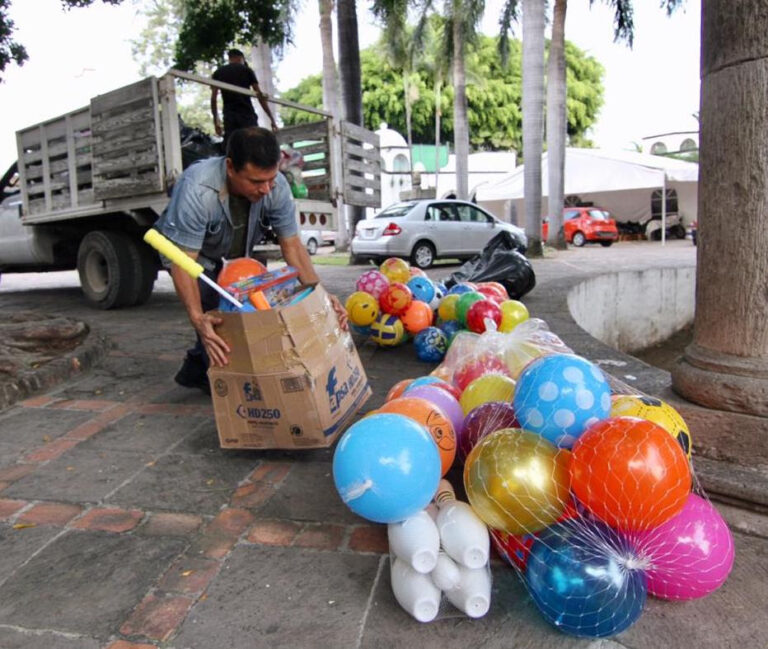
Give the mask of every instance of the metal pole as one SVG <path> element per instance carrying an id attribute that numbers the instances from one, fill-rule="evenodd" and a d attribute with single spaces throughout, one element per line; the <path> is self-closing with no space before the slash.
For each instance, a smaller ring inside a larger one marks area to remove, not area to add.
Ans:
<path id="1" fill-rule="evenodd" d="M 661 202 L 662 208 L 662 217 L 661 240 L 661 245 L 664 246 L 666 241 L 666 173 L 664 172 L 663 176 L 662 195 Z"/>

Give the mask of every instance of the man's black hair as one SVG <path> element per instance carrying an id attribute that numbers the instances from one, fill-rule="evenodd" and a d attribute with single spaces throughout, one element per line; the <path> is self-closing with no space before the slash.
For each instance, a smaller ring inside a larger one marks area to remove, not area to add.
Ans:
<path id="1" fill-rule="evenodd" d="M 228 57 L 231 58 L 236 57 L 240 57 L 245 58 L 245 57 L 244 53 L 240 50 L 235 48 L 231 48 L 233 49 L 228 50 Z"/>
<path id="2" fill-rule="evenodd" d="M 280 157 L 280 147 L 274 134 L 269 130 L 259 127 L 247 127 L 233 131 L 228 142 L 226 156 L 231 159 L 234 169 L 239 172 L 245 165 L 249 163 L 261 169 L 271 169 L 278 164 Z"/>

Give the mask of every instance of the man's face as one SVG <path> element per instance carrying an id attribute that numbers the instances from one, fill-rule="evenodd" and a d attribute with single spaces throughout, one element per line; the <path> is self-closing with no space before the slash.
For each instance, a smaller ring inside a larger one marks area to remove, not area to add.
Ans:
<path id="1" fill-rule="evenodd" d="M 270 193 L 274 187 L 278 171 L 278 165 L 266 169 L 247 163 L 237 172 L 233 165 L 231 159 L 226 158 L 227 176 L 227 187 L 230 194 L 246 198 L 253 203 L 257 202 Z"/>

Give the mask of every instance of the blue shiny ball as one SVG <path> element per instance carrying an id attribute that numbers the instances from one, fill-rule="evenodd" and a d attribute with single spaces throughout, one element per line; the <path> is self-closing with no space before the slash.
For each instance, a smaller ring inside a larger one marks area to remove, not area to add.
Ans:
<path id="1" fill-rule="evenodd" d="M 442 361 L 446 353 L 448 346 L 448 338 L 444 331 L 435 326 L 431 326 L 426 328 L 417 334 L 414 340 L 414 346 L 418 359 L 425 362 L 438 362 Z M 412 387 L 419 379 L 417 379 L 408 387 Z M 428 378 L 436 378 L 434 377 L 425 377 Z"/>
<path id="2" fill-rule="evenodd" d="M 647 577 L 630 542 L 615 530 L 599 522 L 571 519 L 548 528 L 537 536 L 531 548 L 524 579 L 527 587 L 536 605 L 547 620 L 563 632 L 584 637 L 603 637 L 615 635 L 629 628 L 641 615 L 647 597 Z"/>
<path id="3" fill-rule="evenodd" d="M 410 289 L 415 299 L 422 301 L 428 304 L 435 298 L 435 287 L 431 280 L 427 277 L 415 276 L 410 279 L 407 283 L 407 285 Z"/>
<path id="4" fill-rule="evenodd" d="M 554 354 L 533 360 L 521 373 L 515 389 L 514 407 L 522 428 L 538 433 L 557 446 L 570 449 L 587 428 L 598 421 L 609 417 L 611 408 L 610 387 L 603 373 L 596 365 L 581 357 L 570 354 Z"/>
<path id="5" fill-rule="evenodd" d="M 343 502 L 356 514 L 377 523 L 392 523 L 402 521 L 425 508 L 434 496 L 441 476 L 441 462 L 438 448 L 427 429 L 408 417 L 398 414 L 381 413 L 371 415 L 354 423 L 342 436 L 335 450 L 333 460 L 333 477 L 336 488 Z"/>
<path id="6" fill-rule="evenodd" d="M 439 328 L 445 333 L 448 343 L 449 347 L 456 335 L 456 334 L 463 330 L 462 326 L 458 321 L 454 320 L 447 320 L 449 321 L 444 321 L 439 324 Z"/>
<path id="7" fill-rule="evenodd" d="M 446 295 L 455 294 L 461 294 L 469 292 L 474 292 L 475 290 L 474 288 L 464 283 L 459 283 L 455 285 L 445 293 Z"/>

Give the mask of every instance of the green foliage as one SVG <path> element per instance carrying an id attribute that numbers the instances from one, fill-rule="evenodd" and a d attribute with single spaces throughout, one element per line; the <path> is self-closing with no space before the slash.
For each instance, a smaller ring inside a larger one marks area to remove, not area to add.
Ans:
<path id="1" fill-rule="evenodd" d="M 7 12 L 10 6 L 10 0 L 0 0 L 0 72 L 4 70 L 11 61 L 15 61 L 19 65 L 23 65 L 24 61 L 28 59 L 28 55 L 24 47 L 20 44 L 12 39 L 15 28 L 14 22 L 8 18 Z"/>
<path id="2" fill-rule="evenodd" d="M 520 40 L 509 40 L 509 65 L 502 65 L 496 38 L 480 36 L 475 46 L 468 48 L 466 64 L 469 82 L 467 88 L 470 143 L 475 150 L 522 150 L 522 56 Z M 380 44 L 361 51 L 364 126 L 377 130 L 383 121 L 398 132 L 405 133 L 405 112 L 401 71 L 394 68 Z M 566 41 L 568 137 L 572 144 L 590 144 L 583 134 L 594 124 L 603 101 L 603 66 L 572 44 Z M 418 59 L 411 77 L 415 98 L 412 108 L 413 143 L 434 143 L 435 111 L 434 66 L 425 60 Z M 321 76 L 316 75 L 302 80 L 299 85 L 283 93 L 283 98 L 318 108 L 322 106 Z M 442 90 L 440 105 L 443 117 L 441 124 L 441 141 L 451 141 L 453 137 L 453 88 L 448 84 Z M 313 115 L 284 109 L 281 113 L 286 124 L 296 124 L 314 120 Z"/>
<path id="3" fill-rule="evenodd" d="M 198 61 L 213 63 L 220 59 L 225 51 L 236 42 L 264 42 L 272 47 L 279 48 L 291 41 L 291 19 L 294 9 L 293 0 L 187 0 L 183 0 L 183 18 L 175 51 L 176 66 L 184 70 L 191 70 Z"/>

